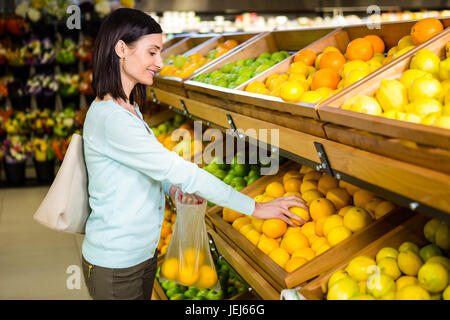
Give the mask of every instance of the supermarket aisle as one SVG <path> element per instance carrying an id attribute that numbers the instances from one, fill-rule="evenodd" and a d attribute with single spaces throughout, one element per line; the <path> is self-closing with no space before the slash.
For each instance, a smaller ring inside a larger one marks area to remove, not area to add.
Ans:
<path id="1" fill-rule="evenodd" d="M 32 218 L 34 212 L 47 192 L 48 187 L 36 187 L 34 188 L 6 189 L 0 190 L 0 299 L 61 299 L 65 300 L 76 299 L 90 299 L 83 278 L 80 259 L 81 251 L 82 236 L 74 235 L 53 231 L 35 222 Z M 80 266 L 80 289 L 67 289 L 67 280 L 75 273 L 66 273 L 68 266 Z"/>

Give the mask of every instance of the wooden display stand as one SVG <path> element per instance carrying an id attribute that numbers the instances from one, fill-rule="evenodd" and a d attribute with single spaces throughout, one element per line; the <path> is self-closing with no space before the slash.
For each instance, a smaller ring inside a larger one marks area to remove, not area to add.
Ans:
<path id="1" fill-rule="evenodd" d="M 300 287 L 298 291 L 306 298 L 312 300 L 323 300 L 326 296 L 328 280 L 332 274 L 339 270 L 344 269 L 353 258 L 364 255 L 374 259 L 379 250 L 385 247 L 389 247 L 398 248 L 403 242 L 408 241 L 414 243 L 420 247 L 426 244 L 427 242 L 423 235 L 423 228 L 425 223 L 430 219 L 422 215 L 417 214 L 401 224 L 386 234 L 354 254 L 348 257 L 343 261 L 336 265 L 327 272 L 304 286 Z"/>
<path id="2" fill-rule="evenodd" d="M 313 259 L 291 273 L 288 273 L 254 245 L 229 223 L 223 220 L 221 214 L 223 208 L 215 207 L 207 213 L 215 227 L 218 234 L 228 241 L 233 243 L 240 248 L 245 259 L 263 274 L 279 290 L 287 288 L 292 288 L 314 278 L 323 273 L 373 241 L 386 233 L 411 216 L 413 213 L 409 211 L 400 209 L 395 210 L 376 220 L 368 226 L 352 235 L 352 236 Z M 283 175 L 290 170 L 299 170 L 299 165 L 293 162 L 289 162 L 279 170 L 278 174 L 274 176 L 265 176 L 246 188 L 244 193 L 253 198 L 258 195 L 264 193 L 267 184 L 275 181 L 282 182 Z"/>

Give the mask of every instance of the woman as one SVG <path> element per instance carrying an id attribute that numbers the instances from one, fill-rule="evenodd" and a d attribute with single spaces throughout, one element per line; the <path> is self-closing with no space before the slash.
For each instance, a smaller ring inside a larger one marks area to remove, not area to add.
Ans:
<path id="1" fill-rule="evenodd" d="M 263 219 L 279 218 L 294 226 L 289 217 L 304 222 L 287 209 L 293 206 L 306 207 L 301 199 L 292 196 L 278 199 L 265 203 L 259 203 L 235 190 L 193 163 L 184 160 L 175 153 L 167 150 L 160 144 L 144 121 L 138 107 L 145 101 L 145 85 L 151 85 L 155 74 L 163 67 L 161 56 L 162 44 L 162 29 L 149 15 L 135 9 L 117 9 L 103 22 L 96 40 L 93 56 L 93 88 L 96 98 L 90 107 L 86 117 L 83 134 L 85 157 L 89 181 L 89 200 L 92 211 L 86 225 L 86 233 L 82 248 L 84 277 L 90 294 L 94 299 L 150 299 L 156 268 L 156 249 L 164 216 L 165 197 L 164 192 L 173 196 L 180 187 L 185 201 L 192 201 L 193 197 L 201 197 L 228 208 Z"/>

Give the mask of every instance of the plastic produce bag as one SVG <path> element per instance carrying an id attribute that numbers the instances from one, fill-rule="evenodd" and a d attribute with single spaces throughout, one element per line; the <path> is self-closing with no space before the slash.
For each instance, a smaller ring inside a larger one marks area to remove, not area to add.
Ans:
<path id="1" fill-rule="evenodd" d="M 181 203 L 182 193 L 178 191 L 175 196 L 175 203 L 177 212 L 177 216 L 168 249 L 161 267 L 160 277 L 161 281 L 167 280 L 174 281 L 186 286 L 191 286 L 206 289 L 220 290 L 220 284 L 211 254 L 204 220 L 207 204 L 206 200 L 196 204 L 185 204 Z"/>

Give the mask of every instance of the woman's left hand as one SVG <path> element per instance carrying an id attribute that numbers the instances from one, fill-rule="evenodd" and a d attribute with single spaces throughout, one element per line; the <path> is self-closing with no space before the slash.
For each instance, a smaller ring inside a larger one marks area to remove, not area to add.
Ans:
<path id="1" fill-rule="evenodd" d="M 170 197 L 171 195 L 175 200 L 175 196 L 178 190 L 180 191 L 180 197 L 179 201 L 184 204 L 197 204 L 201 203 L 206 200 L 201 197 L 195 194 L 193 194 L 183 193 L 181 189 L 179 187 L 175 186 L 171 186 L 169 190 Z"/>

